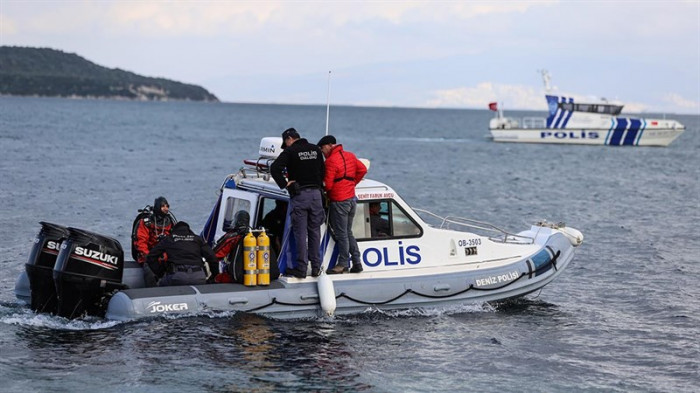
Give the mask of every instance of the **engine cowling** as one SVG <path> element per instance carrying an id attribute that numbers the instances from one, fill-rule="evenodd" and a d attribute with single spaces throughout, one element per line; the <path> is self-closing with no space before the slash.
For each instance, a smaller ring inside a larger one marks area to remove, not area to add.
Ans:
<path id="1" fill-rule="evenodd" d="M 68 237 L 69 232 L 67 228 L 63 226 L 46 222 L 40 222 L 41 228 L 34 241 L 34 245 L 30 253 L 28 261 L 25 265 L 25 270 L 29 279 L 30 293 L 30 306 L 32 310 L 39 312 L 44 312 L 55 313 L 57 306 L 56 293 L 53 276 L 53 272 L 62 241 Z"/>
<path id="2" fill-rule="evenodd" d="M 125 288 L 122 279 L 124 268 L 124 254 L 121 244 L 115 239 L 81 229 L 68 227 L 68 236 L 62 243 L 53 271 L 53 279 L 55 284 L 57 299 L 56 314 L 68 318 L 75 318 L 84 315 L 104 316 L 107 301 L 114 291 Z"/>

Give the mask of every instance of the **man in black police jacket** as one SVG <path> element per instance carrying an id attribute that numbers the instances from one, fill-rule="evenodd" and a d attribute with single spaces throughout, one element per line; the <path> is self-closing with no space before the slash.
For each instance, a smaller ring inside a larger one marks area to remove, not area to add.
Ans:
<path id="1" fill-rule="evenodd" d="M 145 260 L 156 276 L 161 278 L 157 286 L 191 285 L 206 284 L 209 271 L 215 276 L 218 272 L 217 261 L 211 248 L 201 237 L 193 233 L 186 222 L 181 221 L 173 226 L 171 234 L 163 239 L 151 249 Z M 205 268 L 202 258 L 206 259 L 209 269 Z M 164 261 L 162 257 L 164 253 L 168 255 Z"/>
<path id="2" fill-rule="evenodd" d="M 285 274 L 300 278 L 306 278 L 308 262 L 311 262 L 313 276 L 319 276 L 321 264 L 320 253 L 320 227 L 325 218 L 322 200 L 322 191 L 325 168 L 321 150 L 317 145 L 309 143 L 306 139 L 300 137 L 299 133 L 292 127 L 283 132 L 282 136 L 283 142 L 282 146 L 283 150 L 271 166 L 271 175 L 279 187 L 288 190 L 290 196 L 292 229 L 297 249 L 296 263 L 293 267 L 289 266 L 289 258 Z M 287 178 L 282 174 L 285 167 L 287 171 Z"/>

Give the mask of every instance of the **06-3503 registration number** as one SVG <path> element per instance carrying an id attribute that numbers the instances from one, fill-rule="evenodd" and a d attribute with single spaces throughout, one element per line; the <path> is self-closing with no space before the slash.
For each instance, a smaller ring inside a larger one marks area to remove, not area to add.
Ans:
<path id="1" fill-rule="evenodd" d="M 476 246 L 481 245 L 481 239 L 479 238 L 474 238 L 470 239 L 463 239 L 458 241 L 458 246 L 463 247 L 472 246 Z"/>

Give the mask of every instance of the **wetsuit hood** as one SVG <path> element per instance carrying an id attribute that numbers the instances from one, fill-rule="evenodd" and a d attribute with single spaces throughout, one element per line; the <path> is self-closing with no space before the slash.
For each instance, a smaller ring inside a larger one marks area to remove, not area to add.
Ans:
<path id="1" fill-rule="evenodd" d="M 236 213 L 234 220 L 234 227 L 235 229 L 246 228 L 249 226 L 250 218 L 250 216 L 248 212 L 244 210 L 241 210 Z"/>
<path id="2" fill-rule="evenodd" d="M 162 218 L 166 216 L 166 215 L 162 213 L 161 208 L 164 204 L 169 206 L 169 204 L 165 197 L 161 196 L 157 198 L 156 198 L 154 202 L 153 209 L 154 213 L 158 218 Z"/>

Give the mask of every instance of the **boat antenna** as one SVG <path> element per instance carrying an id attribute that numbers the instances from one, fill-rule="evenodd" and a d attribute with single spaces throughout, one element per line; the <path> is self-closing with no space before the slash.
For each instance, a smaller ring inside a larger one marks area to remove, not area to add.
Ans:
<path id="1" fill-rule="evenodd" d="M 540 74 L 541 73 L 545 89 L 546 92 L 550 92 L 552 90 L 550 82 L 551 82 L 551 78 L 548 71 L 545 69 L 539 70 Z"/>
<path id="2" fill-rule="evenodd" d="M 330 82 L 331 72 L 329 69 L 328 74 L 328 78 L 327 99 L 327 105 L 326 122 L 326 126 L 325 135 L 328 135 L 329 131 L 329 117 L 330 97 Z"/>

